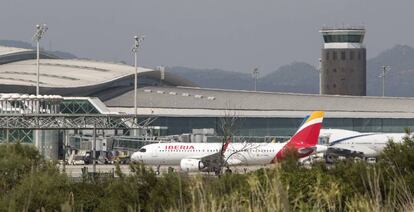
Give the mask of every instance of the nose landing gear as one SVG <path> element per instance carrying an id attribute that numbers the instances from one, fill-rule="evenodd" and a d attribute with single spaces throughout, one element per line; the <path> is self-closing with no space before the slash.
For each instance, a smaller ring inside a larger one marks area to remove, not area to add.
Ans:
<path id="1" fill-rule="evenodd" d="M 160 175 L 160 165 L 158 165 L 155 173 L 156 175 Z"/>

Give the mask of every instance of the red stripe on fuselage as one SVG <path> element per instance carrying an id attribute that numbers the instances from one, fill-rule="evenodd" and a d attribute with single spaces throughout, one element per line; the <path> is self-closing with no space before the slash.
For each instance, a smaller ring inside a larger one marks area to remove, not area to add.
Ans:
<path id="1" fill-rule="evenodd" d="M 224 144 L 222 148 L 222 156 L 224 154 L 228 147 L 231 141 L 231 137 L 229 137 Z"/>

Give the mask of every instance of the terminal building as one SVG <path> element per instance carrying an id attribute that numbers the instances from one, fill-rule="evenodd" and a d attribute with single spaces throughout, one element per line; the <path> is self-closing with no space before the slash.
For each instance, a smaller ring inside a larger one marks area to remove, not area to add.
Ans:
<path id="1" fill-rule="evenodd" d="M 193 129 L 211 128 L 220 136 L 222 121 L 229 117 L 237 117 L 237 129 L 234 133 L 241 136 L 259 137 L 270 136 L 289 136 L 293 134 L 305 116 L 316 110 L 322 110 L 327 113 L 323 124 L 325 128 L 336 128 L 354 130 L 364 132 L 403 132 L 404 128 L 414 128 L 414 98 L 384 97 L 373 97 L 365 96 L 365 87 L 357 80 L 365 80 L 365 73 L 353 75 L 344 73 L 365 72 L 365 62 L 354 62 L 360 52 L 365 61 L 365 49 L 361 47 L 348 49 L 338 48 L 323 48 L 323 56 L 329 53 L 330 57 L 322 57 L 323 69 L 322 76 L 328 81 L 339 79 L 337 87 L 332 90 L 330 84 L 323 84 L 327 89 L 321 95 L 235 90 L 209 89 L 202 88 L 180 76 L 175 75 L 161 69 L 139 68 L 138 98 L 137 99 L 138 113 L 139 119 L 154 118 L 150 125 L 163 127 L 165 136 L 192 132 Z M 58 112 L 68 114 L 134 114 L 134 67 L 130 65 L 79 59 L 62 59 L 46 54 L 41 54 L 40 71 L 40 94 L 45 95 L 58 95 L 62 96 Z M 0 93 L 14 93 L 31 95 L 35 94 L 36 78 L 36 62 L 33 50 L 6 47 L 0 47 Z M 346 52 L 346 59 L 338 69 L 344 71 L 341 76 L 330 73 L 335 65 L 328 61 L 335 54 L 331 51 L 338 51 L 337 58 L 341 58 L 342 51 Z M 8 139 L 12 135 L 18 140 L 28 143 L 34 143 L 32 131 L 8 133 Z M 358 81 L 356 87 L 339 83 L 342 75 Z M 51 135 L 55 139 L 62 140 L 60 133 Z M 6 109 L 0 103 L 0 113 L 7 113 Z M 361 44 L 363 37 L 363 31 L 358 31 L 361 37 L 357 39 Z M 0 140 L 6 140 L 6 133 L 1 132 Z M 338 39 L 325 37 L 325 46 L 331 40 Z M 333 34 L 329 30 L 322 33 L 327 36 Z M 353 35 L 354 31 L 346 33 Z M 354 56 L 351 60 L 352 51 Z"/>

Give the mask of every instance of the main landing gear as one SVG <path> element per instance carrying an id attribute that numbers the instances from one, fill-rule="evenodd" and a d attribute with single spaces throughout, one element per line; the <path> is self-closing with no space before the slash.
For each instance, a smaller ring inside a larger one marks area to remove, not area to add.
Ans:
<path id="1" fill-rule="evenodd" d="M 158 175 L 160 175 L 160 165 L 158 165 L 156 169 L 156 170 L 155 174 Z"/>
<path id="2" fill-rule="evenodd" d="M 213 170 L 216 176 L 220 176 L 222 173 L 223 168 L 214 168 Z M 225 174 L 231 174 L 232 172 L 232 170 L 228 167 L 226 167 L 226 169 L 224 171 Z"/>

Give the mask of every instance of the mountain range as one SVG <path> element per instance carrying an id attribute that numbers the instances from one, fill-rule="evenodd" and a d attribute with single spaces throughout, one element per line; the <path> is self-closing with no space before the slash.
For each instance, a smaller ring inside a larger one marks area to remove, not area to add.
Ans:
<path id="1" fill-rule="evenodd" d="M 257 80 L 257 90 L 264 91 L 294 92 L 305 93 L 318 93 L 319 85 L 318 87 L 319 78 L 317 69 L 311 65 L 301 62 L 295 62 L 281 67 L 275 71 L 260 77 Z M 216 69 L 195 69 L 183 67 L 167 67 L 166 70 L 171 72 L 196 83 L 201 87 L 208 88 L 217 88 L 243 90 L 254 90 L 254 80 L 252 74 L 243 73 L 232 71 L 227 71 Z"/>
<path id="2" fill-rule="evenodd" d="M 385 93 L 388 96 L 414 96 L 413 90 L 414 90 L 414 55 L 414 48 L 406 45 L 397 45 L 384 51 L 378 55 L 372 58 L 367 60 L 367 95 L 376 96 L 382 94 L 382 79 L 378 77 L 380 75 L 382 66 L 387 65 L 391 66 L 391 71 L 386 74 Z M 317 68 L 309 64 L 301 62 L 295 62 L 280 67 L 274 71 L 259 77 L 257 81 L 257 90 L 264 91 L 287 92 L 294 92 L 315 94 L 319 92 L 319 78 Z M 200 87 L 211 88 L 253 90 L 254 86 L 254 80 L 251 74 L 242 73 L 234 71 L 228 71 L 217 69 L 199 69 L 183 67 L 167 67 L 167 70 L 179 75 L 198 84 Z"/>

